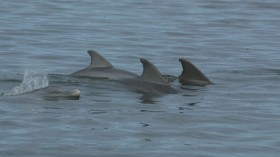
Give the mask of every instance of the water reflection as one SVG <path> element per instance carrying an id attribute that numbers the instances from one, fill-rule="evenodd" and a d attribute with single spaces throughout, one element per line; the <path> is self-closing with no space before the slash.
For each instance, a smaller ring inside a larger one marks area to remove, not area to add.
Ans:
<path id="1" fill-rule="evenodd" d="M 104 114 L 108 112 L 105 110 L 89 110 L 88 112 L 91 114 Z"/>
<path id="2" fill-rule="evenodd" d="M 142 93 L 142 95 L 139 99 L 142 104 L 156 104 L 159 102 L 155 100 L 155 96 L 151 95 L 152 94 Z"/>
<path id="3" fill-rule="evenodd" d="M 164 112 L 166 111 L 161 111 L 149 110 L 140 110 L 140 112 Z"/>
<path id="4" fill-rule="evenodd" d="M 194 109 L 187 107 L 178 107 L 179 110 L 194 110 Z"/>
<path id="5" fill-rule="evenodd" d="M 207 87 L 199 86 L 183 85 L 185 86 L 181 85 L 180 88 L 180 94 L 181 92 L 182 96 L 191 97 L 200 95 L 200 92 L 205 91 L 206 88 L 207 90 Z"/>

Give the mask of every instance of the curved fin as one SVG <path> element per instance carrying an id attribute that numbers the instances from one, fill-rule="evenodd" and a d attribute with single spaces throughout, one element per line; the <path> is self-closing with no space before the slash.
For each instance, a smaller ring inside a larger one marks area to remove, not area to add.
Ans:
<path id="1" fill-rule="evenodd" d="M 212 83 L 198 68 L 189 61 L 185 59 L 180 58 L 179 61 L 181 62 L 183 70 L 179 78 L 181 82 L 181 83 L 186 84 L 193 82 L 202 82 L 200 83 L 204 85 L 208 84 L 212 84 Z M 184 83 L 187 82 L 189 83 Z"/>
<path id="2" fill-rule="evenodd" d="M 143 58 L 140 59 L 140 60 L 143 66 L 143 72 L 141 76 L 140 75 L 140 80 L 142 80 L 148 82 L 159 84 L 162 84 L 167 85 L 168 83 L 162 76 L 158 69 L 151 63 L 147 60 Z"/>
<path id="3" fill-rule="evenodd" d="M 93 50 L 89 50 L 87 51 L 88 53 L 91 57 L 91 62 L 90 67 L 98 68 L 105 67 L 113 67 L 111 63 L 108 61 L 102 56 L 97 52 Z"/>

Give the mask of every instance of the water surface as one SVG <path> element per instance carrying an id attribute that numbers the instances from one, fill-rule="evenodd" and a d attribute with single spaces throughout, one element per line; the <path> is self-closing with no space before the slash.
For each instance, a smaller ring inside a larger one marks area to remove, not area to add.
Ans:
<path id="1" fill-rule="evenodd" d="M 280 85 L 279 51 L 280 31 L 280 2 L 273 0 L 251 0 L 243 1 L 235 0 L 227 1 L 213 0 L 209 1 L 195 0 L 184 1 L 150 0 L 139 2 L 127 0 L 117 1 L 104 0 L 96 2 L 88 0 L 76 1 L 27 1 L 14 0 L 2 2 L 0 8 L 0 93 L 7 92 L 22 82 L 24 70 L 35 71 L 39 73 L 58 74 L 48 78 L 51 84 L 71 88 L 78 88 L 82 91 L 80 100 L 48 101 L 36 96 L 0 97 L 0 156 L 16 156 L 41 157 L 57 156 L 61 157 L 121 156 L 203 156 L 207 157 L 242 156 L 277 156 L 280 152 L 279 99 Z M 215 84 L 205 87 L 182 86 L 176 81 L 171 84 L 180 92 L 176 94 L 150 98 L 128 90 L 113 82 L 101 80 L 75 79 L 64 76 L 81 69 L 89 64 L 90 60 L 86 50 L 93 49 L 101 53 L 116 67 L 141 74 L 143 68 L 138 58 L 145 57 L 156 65 L 162 73 L 177 76 L 181 73 L 180 56 L 189 59 L 203 71 Z"/>

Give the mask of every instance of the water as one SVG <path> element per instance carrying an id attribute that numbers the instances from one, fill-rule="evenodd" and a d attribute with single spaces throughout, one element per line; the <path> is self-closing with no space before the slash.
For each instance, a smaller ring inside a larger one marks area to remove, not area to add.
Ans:
<path id="1" fill-rule="evenodd" d="M 24 70 L 39 71 L 43 74 L 56 74 L 49 78 L 49 84 L 81 89 L 81 100 L 48 101 L 37 97 L 0 97 L 0 156 L 26 156 L 30 157 L 69 156 L 192 156 L 245 156 L 277 156 L 280 152 L 279 99 L 279 86 L 280 70 L 279 66 L 280 14 L 280 2 L 275 0 L 221 1 L 217 0 L 209 1 L 195 0 L 155 1 L 151 0 L 140 2 L 126 0 L 120 1 L 105 0 L 96 2 L 87 0 L 79 1 L 23 1 L 15 0 L 2 2 L 0 8 L 0 68 L 0 92 L 6 92 L 21 84 Z M 151 98 L 130 91 L 113 82 L 102 80 L 76 79 L 65 76 L 88 65 L 90 60 L 86 52 L 89 48 L 99 52 L 117 67 L 141 74 L 142 68 L 139 58 L 144 56 L 156 65 L 162 73 L 177 76 L 181 73 L 181 66 L 178 60 L 181 57 L 187 58 L 200 68 L 215 84 L 207 87 L 196 87 L 182 86 L 176 81 L 171 84 L 179 90 L 179 94 Z"/>

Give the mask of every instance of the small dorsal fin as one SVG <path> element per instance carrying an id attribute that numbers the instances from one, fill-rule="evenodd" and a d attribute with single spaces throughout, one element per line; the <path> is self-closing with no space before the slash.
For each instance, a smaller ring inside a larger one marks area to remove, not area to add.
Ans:
<path id="1" fill-rule="evenodd" d="M 165 85 L 169 83 L 164 79 L 159 71 L 155 66 L 156 65 L 154 65 L 147 60 L 143 58 L 140 59 L 140 60 L 143 66 L 143 72 L 141 76 L 140 75 L 140 80 L 142 80 L 148 82 L 159 84 L 163 84 Z"/>
<path id="2" fill-rule="evenodd" d="M 178 77 L 182 79 L 192 80 L 201 81 L 205 81 L 211 83 L 211 82 L 198 68 L 189 61 L 185 59 L 182 59 L 182 58 L 178 60 L 181 62 L 183 70 L 180 76 Z"/>
<path id="3" fill-rule="evenodd" d="M 93 50 L 89 50 L 87 51 L 88 53 L 91 57 L 91 62 L 90 67 L 98 68 L 105 67 L 113 67 L 111 63 L 108 61 L 102 56 L 97 52 Z"/>

